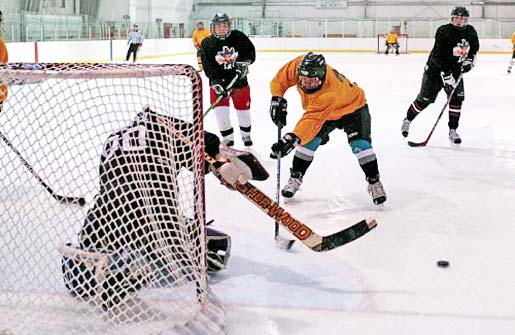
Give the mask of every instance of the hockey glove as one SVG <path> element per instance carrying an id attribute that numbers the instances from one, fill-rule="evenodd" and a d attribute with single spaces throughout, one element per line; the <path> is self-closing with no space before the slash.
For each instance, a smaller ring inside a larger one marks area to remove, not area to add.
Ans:
<path id="1" fill-rule="evenodd" d="M 443 72 L 441 72 L 441 75 L 443 83 L 446 88 L 454 89 L 457 85 L 457 84 L 456 80 L 452 74 L 453 73 L 449 73 L 447 74 Z"/>
<path id="2" fill-rule="evenodd" d="M 294 147 L 300 143 L 300 139 L 293 133 L 287 133 L 276 143 L 273 144 L 271 148 L 272 152 L 270 155 L 271 158 L 276 159 L 280 157 L 283 157 L 287 155 L 292 151 Z"/>
<path id="3" fill-rule="evenodd" d="M 236 71 L 238 75 L 238 79 L 240 80 L 245 79 L 248 73 L 248 69 L 249 63 L 244 61 L 240 61 L 242 62 L 235 62 Z"/>
<path id="4" fill-rule="evenodd" d="M 322 138 L 320 145 L 324 145 L 329 142 L 329 135 L 326 135 L 323 137 Z"/>
<path id="5" fill-rule="evenodd" d="M 224 98 L 230 95 L 231 91 L 232 90 L 226 90 L 222 84 L 222 81 L 213 81 L 211 87 L 217 96 L 221 96 Z"/>
<path id="6" fill-rule="evenodd" d="M 465 73 L 469 72 L 474 66 L 475 64 L 475 56 L 470 58 L 467 57 L 462 63 L 462 72 Z"/>
<path id="7" fill-rule="evenodd" d="M 287 100 L 281 97 L 275 96 L 273 96 L 271 100 L 270 107 L 270 115 L 272 119 L 273 122 L 279 127 L 281 127 L 286 126 L 287 106 Z"/>

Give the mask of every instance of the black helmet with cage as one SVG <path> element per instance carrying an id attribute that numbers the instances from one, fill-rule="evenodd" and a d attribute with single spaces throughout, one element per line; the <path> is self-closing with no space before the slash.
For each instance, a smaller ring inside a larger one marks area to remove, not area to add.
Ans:
<path id="1" fill-rule="evenodd" d="M 462 28 L 463 28 L 467 25 L 470 14 L 466 7 L 462 6 L 457 6 L 452 10 L 451 15 L 451 23 L 456 26 Z M 460 24 L 455 23 L 455 18 L 459 18 L 460 17 L 464 18 L 464 23 Z"/>
<path id="2" fill-rule="evenodd" d="M 301 61 L 298 66 L 297 71 L 299 78 L 299 84 L 302 90 L 307 93 L 314 93 L 320 89 L 325 79 L 326 73 L 326 62 L 324 56 L 321 54 L 317 54 L 310 52 L 305 55 Z M 318 82 L 312 86 L 308 87 L 304 86 L 302 83 L 301 77 L 312 78 L 318 78 Z"/>
<path id="3" fill-rule="evenodd" d="M 218 13 L 214 14 L 211 20 L 210 28 L 212 35 L 221 40 L 228 38 L 231 32 L 231 21 L 228 15 L 224 13 Z M 227 32 L 222 34 L 216 32 L 215 26 L 219 24 L 226 24 L 228 28 Z"/>

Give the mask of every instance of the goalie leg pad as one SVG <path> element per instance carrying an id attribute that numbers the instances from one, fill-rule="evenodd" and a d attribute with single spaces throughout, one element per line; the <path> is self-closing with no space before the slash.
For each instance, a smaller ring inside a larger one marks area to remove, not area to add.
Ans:
<path id="1" fill-rule="evenodd" d="M 231 240 L 230 236 L 224 233 L 208 227 L 206 228 L 207 242 L 207 258 L 208 272 L 215 273 L 223 269 L 227 266 L 228 261 L 230 257 L 231 245 Z"/>
<path id="2" fill-rule="evenodd" d="M 64 284 L 69 291 L 71 295 L 81 300 L 87 301 L 88 300 L 95 297 L 95 293 L 97 286 L 97 282 L 95 278 L 95 268 L 89 268 L 85 263 L 80 260 L 64 255 L 61 260 Z M 72 246 L 68 242 L 67 246 Z"/>

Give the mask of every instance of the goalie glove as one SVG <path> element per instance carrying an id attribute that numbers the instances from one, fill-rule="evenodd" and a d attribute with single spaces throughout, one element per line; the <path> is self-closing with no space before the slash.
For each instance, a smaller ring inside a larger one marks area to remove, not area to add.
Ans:
<path id="1" fill-rule="evenodd" d="M 235 65 L 236 71 L 238 75 L 238 79 L 240 80 L 245 79 L 248 73 L 248 69 L 249 63 L 245 61 L 238 61 L 240 62 L 235 62 Z"/>
<path id="2" fill-rule="evenodd" d="M 271 148 L 272 152 L 269 156 L 274 159 L 278 159 L 279 157 L 283 157 L 287 155 L 292 151 L 294 147 L 300 143 L 300 139 L 293 133 L 287 133 L 276 143 L 273 144 Z"/>
<path id="3" fill-rule="evenodd" d="M 475 64 L 475 58 L 477 57 L 473 56 L 475 57 L 467 57 L 462 63 L 462 72 L 465 73 L 469 72 L 474 66 Z"/>
<path id="4" fill-rule="evenodd" d="M 281 97 L 275 96 L 273 96 L 271 100 L 270 107 L 270 115 L 272 119 L 273 122 L 279 127 L 281 127 L 286 126 L 287 108 L 287 100 Z"/>
<path id="5" fill-rule="evenodd" d="M 443 83 L 446 88 L 454 89 L 457 85 L 457 84 L 456 80 L 452 74 L 453 73 L 449 73 L 447 74 L 443 72 L 441 72 L 441 75 Z"/>
<path id="6" fill-rule="evenodd" d="M 229 185 L 234 186 L 237 184 L 244 184 L 249 180 L 265 180 L 269 177 L 268 173 L 254 155 L 243 151 L 241 154 L 231 158 L 225 163 L 218 168 L 218 171 L 223 180 Z"/>

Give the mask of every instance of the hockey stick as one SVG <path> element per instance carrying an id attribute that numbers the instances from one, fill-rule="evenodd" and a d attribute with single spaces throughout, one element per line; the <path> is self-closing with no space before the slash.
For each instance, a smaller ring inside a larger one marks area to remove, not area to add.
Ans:
<path id="1" fill-rule="evenodd" d="M 212 103 L 204 113 L 204 117 L 224 98 L 226 93 L 230 91 L 237 81 L 239 77 L 239 74 L 237 74 L 231 81 L 224 90 L 222 94 L 218 95 L 216 100 Z"/>
<path id="2" fill-rule="evenodd" d="M 278 247 L 285 250 L 289 250 L 292 246 L 295 240 L 290 240 L 282 237 L 279 233 L 279 223 L 277 220 L 275 223 L 275 233 L 274 237 Z M 280 201 L 280 187 L 281 165 L 281 157 L 282 156 L 278 155 L 277 160 L 277 168 L 276 191 L 276 202 L 279 207 Z M 280 125 L 276 128 L 278 129 L 277 140 L 278 142 L 281 138 L 282 125 Z"/>
<path id="3" fill-rule="evenodd" d="M 56 194 L 42 179 L 34 170 L 30 164 L 23 158 L 21 154 L 12 144 L 5 136 L 1 131 L 0 136 L 2 139 L 11 149 L 19 158 L 25 166 L 31 173 L 39 182 L 50 194 L 53 198 L 61 203 L 66 204 L 78 204 L 82 206 L 86 203 L 85 198 L 81 197 L 65 196 Z"/>
<path id="4" fill-rule="evenodd" d="M 408 145 L 412 147 L 415 147 L 426 146 L 442 116 L 447 107 L 448 106 L 453 95 L 460 83 L 462 79 L 463 73 L 463 71 L 461 71 L 457 81 L 456 85 L 453 89 L 449 95 L 447 100 L 440 113 L 434 125 L 425 141 L 421 142 L 416 142 L 408 141 Z"/>
<path id="5" fill-rule="evenodd" d="M 359 221 L 352 226 L 330 235 L 324 236 L 317 234 L 309 227 L 293 217 L 288 211 L 281 207 L 274 201 L 260 190 L 248 182 L 244 184 L 235 184 L 234 189 L 259 208 L 277 223 L 289 231 L 299 240 L 312 250 L 317 252 L 326 251 L 342 246 L 364 235 L 377 226 L 376 220 L 370 218 Z M 209 163 L 214 175 L 223 183 L 226 184 L 215 166 L 218 162 L 208 155 L 204 154 L 205 160 Z"/>

